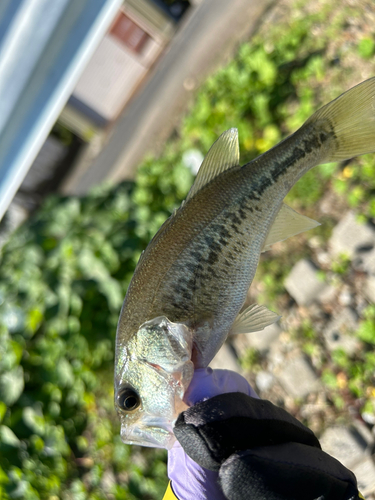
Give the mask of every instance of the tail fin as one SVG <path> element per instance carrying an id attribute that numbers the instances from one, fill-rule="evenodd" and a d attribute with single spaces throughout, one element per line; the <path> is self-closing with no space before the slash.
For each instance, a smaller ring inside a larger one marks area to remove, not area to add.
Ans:
<path id="1" fill-rule="evenodd" d="M 335 135 L 335 141 L 332 141 L 332 150 L 325 159 L 326 162 L 348 159 L 356 156 L 375 151 L 375 76 L 357 85 L 320 109 L 307 120 L 306 124 L 322 120 L 327 120 L 332 127 Z"/>

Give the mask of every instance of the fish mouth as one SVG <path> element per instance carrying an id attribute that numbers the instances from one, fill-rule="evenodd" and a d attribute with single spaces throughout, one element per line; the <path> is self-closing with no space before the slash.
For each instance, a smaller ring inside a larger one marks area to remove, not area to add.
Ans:
<path id="1" fill-rule="evenodd" d="M 151 447 L 164 448 L 168 450 L 171 449 L 176 439 L 173 432 L 171 422 L 164 418 L 157 418 L 146 418 L 136 424 L 132 425 L 122 422 L 121 429 L 121 438 L 123 442 L 127 444 Z"/>

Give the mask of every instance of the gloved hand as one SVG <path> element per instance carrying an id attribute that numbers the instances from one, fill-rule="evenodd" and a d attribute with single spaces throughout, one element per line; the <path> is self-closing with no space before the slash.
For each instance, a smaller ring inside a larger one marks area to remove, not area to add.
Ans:
<path id="1" fill-rule="evenodd" d="M 362 498 L 358 492 L 355 476 L 339 462 L 322 451 L 315 435 L 287 412 L 267 401 L 258 399 L 245 379 L 236 374 L 224 370 L 203 372 L 197 375 L 187 395 L 195 401 L 202 401 L 181 414 L 177 420 L 174 432 L 187 455 L 183 456 L 183 450 L 177 445 L 170 451 L 170 458 L 174 459 L 173 467 L 169 467 L 169 473 L 175 493 L 179 499 L 221 499 L 238 500 L 249 499 L 282 500 L 355 500 Z M 221 392 L 219 387 L 221 380 L 226 381 Z M 218 382 L 215 389 L 214 378 Z M 221 491 L 217 483 L 217 478 L 221 486 Z"/>
<path id="2" fill-rule="evenodd" d="M 170 499 L 177 498 L 181 500 L 226 500 L 218 481 L 219 477 L 218 471 L 212 471 L 202 467 L 187 455 L 179 442 L 177 442 L 168 453 L 168 475 L 171 481 L 171 486 L 174 493 L 166 494 L 165 500 Z M 196 403 L 221 394 L 238 391 L 253 397 L 258 398 L 255 392 L 244 378 L 237 373 L 226 370 L 214 370 L 208 368 L 196 370 L 183 400 L 190 406 Z"/>

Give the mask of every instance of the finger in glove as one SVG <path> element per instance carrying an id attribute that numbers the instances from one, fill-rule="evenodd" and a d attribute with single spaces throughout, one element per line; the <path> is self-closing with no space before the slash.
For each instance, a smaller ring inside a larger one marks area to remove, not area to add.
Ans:
<path id="1" fill-rule="evenodd" d="M 253 398 L 242 393 L 227 393 L 209 399 L 195 405 L 179 415 L 174 428 L 175 435 L 187 454 L 196 462 L 203 467 L 210 470 L 218 471 L 222 463 L 235 452 L 261 446 L 267 446 L 289 442 L 297 442 L 320 449 L 320 444 L 313 432 L 284 410 L 274 405 L 269 401 Z"/>
<path id="2" fill-rule="evenodd" d="M 256 448 L 234 454 L 225 461 L 220 469 L 219 476 L 221 486 L 226 497 L 230 500 L 258 499 L 279 500 L 359 500 L 355 476 L 338 461 L 321 450 L 297 443 L 288 443 L 264 448 Z"/>

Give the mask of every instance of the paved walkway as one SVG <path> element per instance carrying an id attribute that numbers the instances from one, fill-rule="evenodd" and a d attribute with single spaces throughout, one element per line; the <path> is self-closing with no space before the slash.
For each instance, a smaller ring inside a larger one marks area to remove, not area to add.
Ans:
<path id="1" fill-rule="evenodd" d="M 170 46 L 156 65 L 147 82 L 125 109 L 113 129 L 105 139 L 105 145 L 92 161 L 82 160 L 64 185 L 63 191 L 68 194 L 84 194 L 93 186 L 108 179 L 116 182 L 133 176 L 135 169 L 146 153 L 161 153 L 165 141 L 170 135 L 181 117 L 192 97 L 192 93 L 206 77 L 228 58 L 240 41 L 250 36 L 255 30 L 262 15 L 276 0 L 230 0 L 203 0 L 191 9 Z"/>

